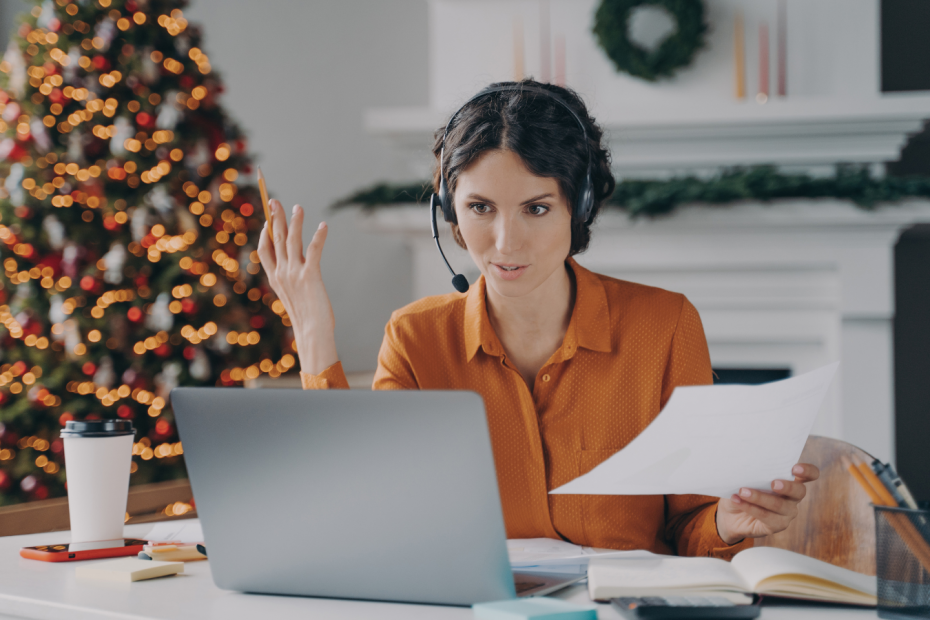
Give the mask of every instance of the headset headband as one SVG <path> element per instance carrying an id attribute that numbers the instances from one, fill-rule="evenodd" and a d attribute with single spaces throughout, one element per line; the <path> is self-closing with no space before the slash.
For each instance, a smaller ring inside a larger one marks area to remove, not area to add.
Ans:
<path id="1" fill-rule="evenodd" d="M 447 222 L 458 223 L 444 174 L 444 146 L 450 128 L 463 109 L 476 100 L 497 92 L 529 92 L 550 98 L 567 110 L 575 120 L 581 130 L 587 155 L 587 165 L 586 174 L 575 201 L 574 214 L 580 220 L 587 223 L 590 219 L 594 204 L 591 175 L 591 155 L 586 128 L 579 115 L 561 96 L 546 89 L 531 85 L 517 83 L 512 85 L 493 86 L 486 88 L 469 99 L 454 112 L 445 126 L 442 138 L 439 165 L 440 178 L 439 199 L 442 209 L 444 218 Z"/>

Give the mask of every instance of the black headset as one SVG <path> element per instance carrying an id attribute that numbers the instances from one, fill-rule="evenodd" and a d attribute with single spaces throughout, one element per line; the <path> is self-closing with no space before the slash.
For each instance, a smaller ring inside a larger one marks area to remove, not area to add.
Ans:
<path id="1" fill-rule="evenodd" d="M 573 210 L 574 217 L 582 222 L 589 223 L 595 204 L 591 174 L 591 156 L 586 129 L 580 117 L 567 103 L 563 98 L 548 90 L 533 86 L 517 83 L 512 85 L 488 87 L 469 99 L 451 116 L 444 130 L 439 162 L 440 182 L 439 192 L 431 194 L 430 203 L 431 231 L 437 247 L 448 269 L 453 276 L 452 283 L 455 289 L 462 293 L 467 292 L 469 285 L 464 275 L 455 273 L 445 256 L 439 243 L 436 212 L 437 205 L 441 206 L 445 222 L 458 223 L 454 209 L 452 196 L 448 189 L 443 169 L 444 153 L 444 145 L 449 129 L 461 111 L 469 104 L 478 99 L 497 92 L 530 92 L 548 97 L 564 107 L 576 121 L 581 129 L 588 158 L 587 171 L 576 198 Z"/>

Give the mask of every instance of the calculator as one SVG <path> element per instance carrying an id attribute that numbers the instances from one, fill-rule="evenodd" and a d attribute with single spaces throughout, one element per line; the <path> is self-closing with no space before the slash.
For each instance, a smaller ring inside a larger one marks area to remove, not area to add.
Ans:
<path id="1" fill-rule="evenodd" d="M 635 619 L 667 620 L 690 619 L 744 619 L 757 618 L 760 614 L 760 606 L 756 604 L 736 604 L 723 597 L 713 596 L 669 596 L 665 597 L 623 597 L 610 599 L 612 606 L 626 618 Z"/>

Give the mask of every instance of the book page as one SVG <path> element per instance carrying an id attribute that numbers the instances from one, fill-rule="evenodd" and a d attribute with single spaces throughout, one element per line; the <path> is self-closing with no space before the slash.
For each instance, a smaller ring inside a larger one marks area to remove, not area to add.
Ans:
<path id="1" fill-rule="evenodd" d="M 858 592 L 866 595 L 865 604 L 874 604 L 877 588 L 876 578 L 859 573 L 786 550 L 768 547 L 756 547 L 739 552 L 732 561 L 732 565 L 741 575 L 752 591 L 789 596 L 793 593 L 797 595 L 838 600 L 859 599 L 853 593 Z M 837 596 L 829 596 L 832 591 Z"/>
<path id="2" fill-rule="evenodd" d="M 698 494 L 726 497 L 743 487 L 768 489 L 774 479 L 794 479 L 791 470 L 799 458 L 838 365 L 834 363 L 803 375 L 762 385 L 677 386 L 668 402 L 655 420 L 625 447 L 585 474 L 550 492 L 554 494 L 632 495 Z"/>
<path id="3" fill-rule="evenodd" d="M 610 597 L 635 594 L 642 591 L 699 590 L 703 591 L 724 590 L 747 592 L 749 588 L 747 583 L 735 569 L 726 561 L 714 558 L 682 557 L 656 555 L 650 558 L 627 559 L 593 557 L 589 563 L 588 576 L 591 592 L 603 588 L 611 592 Z"/>

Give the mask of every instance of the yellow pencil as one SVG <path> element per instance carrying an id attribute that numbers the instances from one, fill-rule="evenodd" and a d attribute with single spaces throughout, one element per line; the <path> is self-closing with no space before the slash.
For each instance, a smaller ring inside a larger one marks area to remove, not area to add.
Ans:
<path id="1" fill-rule="evenodd" d="M 264 177 L 260 167 L 258 169 L 258 183 L 263 207 L 266 220 L 269 224 L 268 231 L 269 238 L 272 238 L 272 228 L 271 224 L 272 222 L 269 207 L 269 200 Z"/>
<path id="2" fill-rule="evenodd" d="M 902 513 L 890 513 L 885 516 L 898 535 L 926 570 L 930 570 L 930 546 L 917 530 L 912 522 Z M 867 464 L 860 462 L 851 463 L 844 456 L 842 460 L 847 469 L 869 496 L 875 506 L 897 507 L 897 504 L 889 492 Z"/>

